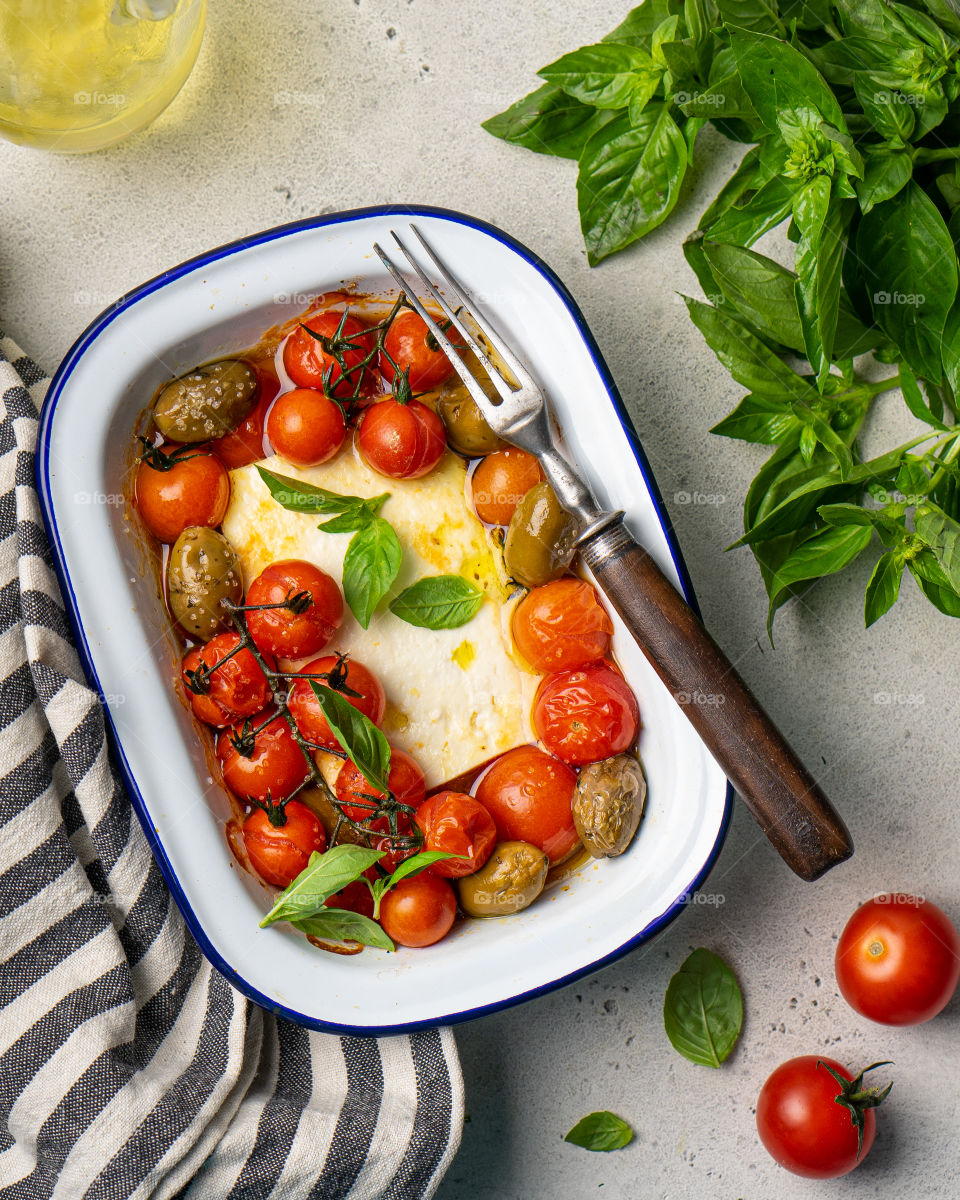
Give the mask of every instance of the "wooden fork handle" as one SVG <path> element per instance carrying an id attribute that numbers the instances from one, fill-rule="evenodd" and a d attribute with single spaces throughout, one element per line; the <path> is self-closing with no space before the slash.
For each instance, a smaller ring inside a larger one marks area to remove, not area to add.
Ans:
<path id="1" fill-rule="evenodd" d="M 842 819 L 689 606 L 652 559 L 618 519 L 580 541 L 580 553 L 615 610 L 619 613 L 640 647 L 783 859 L 800 878 L 812 881 L 853 854 L 853 842 Z"/>

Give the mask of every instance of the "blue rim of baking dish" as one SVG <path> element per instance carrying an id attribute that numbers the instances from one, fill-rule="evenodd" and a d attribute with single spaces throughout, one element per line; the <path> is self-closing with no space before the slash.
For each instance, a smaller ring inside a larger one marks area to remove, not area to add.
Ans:
<path id="1" fill-rule="evenodd" d="M 55 567 L 83 666 L 94 690 L 103 694 L 66 566 L 51 497 L 49 465 L 53 424 L 58 400 L 74 369 L 89 346 L 121 312 L 175 280 L 235 253 L 307 230 L 374 217 L 432 217 L 473 228 L 501 242 L 530 264 L 558 294 L 575 322 L 612 403 L 650 495 L 688 604 L 699 614 L 698 602 L 661 494 L 641 444 L 599 348 L 576 301 L 561 280 L 539 256 L 505 232 L 480 219 L 437 206 L 390 205 L 346 210 L 289 223 L 228 243 L 171 268 L 129 292 L 94 319 L 69 350 L 52 379 L 40 415 L 36 467 L 36 477 L 43 518 L 55 557 Z M 152 821 L 140 788 L 128 763 L 109 706 L 105 705 L 107 723 L 118 765 L 150 847 L 186 923 L 206 957 L 228 981 L 252 1001 L 276 1015 L 319 1031 L 365 1036 L 386 1036 L 466 1021 L 545 995 L 613 962 L 648 941 L 672 922 L 707 878 L 723 845 L 731 818 L 733 790 L 728 782 L 723 816 L 714 845 L 702 868 L 666 911 L 615 950 L 595 962 L 520 994 L 473 1009 L 440 1014 L 430 1019 L 376 1027 L 336 1024 L 303 1014 L 272 1001 L 247 982 L 213 947 L 185 894 Z"/>

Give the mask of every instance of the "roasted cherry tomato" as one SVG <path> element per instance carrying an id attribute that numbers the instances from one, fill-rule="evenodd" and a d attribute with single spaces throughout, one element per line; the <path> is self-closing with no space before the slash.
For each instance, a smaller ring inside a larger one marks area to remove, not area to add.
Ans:
<path id="1" fill-rule="evenodd" d="M 376 865 L 387 874 L 391 874 L 400 863 L 417 852 L 417 844 L 413 836 L 413 824 L 409 815 L 401 811 L 397 816 L 396 834 L 392 833 L 389 826 L 389 820 L 385 815 L 368 822 L 367 827 L 371 833 L 370 844 L 372 849 L 380 851 L 383 856 Z"/>
<path id="2" fill-rule="evenodd" d="M 307 467 L 319 465 L 329 460 L 340 450 L 346 435 L 346 428 L 343 411 L 339 405 L 319 391 L 308 388 L 297 388 L 280 396 L 270 410 L 267 421 L 267 434 L 274 450 L 295 465 Z"/>
<path id="3" fill-rule="evenodd" d="M 354 821 L 361 822 L 369 818 L 379 802 L 386 799 L 385 795 L 372 787 L 353 764 L 347 760 L 337 775 L 335 787 L 337 798 L 346 816 Z M 424 802 L 425 794 L 425 777 L 423 771 L 409 754 L 394 747 L 391 751 L 391 760 L 388 783 L 391 792 L 397 801 L 415 808 Z"/>
<path id="4" fill-rule="evenodd" d="M 268 410 L 279 389 L 279 381 L 274 374 L 258 371 L 260 385 L 259 396 L 255 407 L 233 431 L 209 443 L 210 447 L 228 469 L 235 469 L 260 460 L 267 456 L 264 444 L 265 427 Z"/>
<path id="5" fill-rule="evenodd" d="M 497 842 L 497 830 L 494 820 L 483 804 L 468 794 L 452 791 L 443 791 L 433 795 L 418 807 L 414 821 L 424 834 L 423 851 L 442 851 L 459 857 L 435 862 L 428 870 L 447 878 L 455 878 L 471 874 L 480 869 L 490 856 Z"/>
<path id="6" fill-rule="evenodd" d="M 385 694 L 382 686 L 374 674 L 362 664 L 343 655 L 330 655 L 311 661 L 301 668 L 300 675 L 325 676 L 312 680 L 319 686 L 328 686 L 375 724 L 379 725 L 385 711 Z M 321 710 L 308 679 L 296 681 L 293 687 L 288 704 L 300 732 L 306 740 L 315 745 L 338 750 L 340 745 Z"/>
<path id="7" fill-rule="evenodd" d="M 759 1095 L 756 1112 L 758 1133 L 765 1148 L 778 1163 L 793 1173 L 809 1178 L 835 1178 L 849 1173 L 867 1156 L 873 1144 L 876 1128 L 874 1108 L 887 1093 L 877 1088 L 864 1088 L 862 1074 L 855 1080 L 843 1065 L 833 1059 L 807 1055 L 791 1059 L 781 1065 L 769 1076 Z"/>
<path id="8" fill-rule="evenodd" d="M 172 544 L 188 526 L 219 526 L 225 516 L 230 494 L 229 478 L 223 463 L 204 447 L 164 445 L 152 448 L 138 465 L 135 483 L 135 502 L 141 516 L 151 533 L 161 542 Z"/>
<path id="9" fill-rule="evenodd" d="M 343 617 L 343 599 L 338 585 L 331 577 L 311 563 L 300 560 L 282 560 L 268 565 L 251 584 L 246 597 L 246 605 L 280 605 L 280 607 L 247 611 L 246 618 L 249 631 L 258 648 L 263 652 L 286 658 L 295 659 L 316 653 L 324 647 L 339 627 Z"/>
<path id="10" fill-rule="evenodd" d="M 380 909 L 380 922 L 388 936 L 397 944 L 410 947 L 421 947 L 431 945 L 443 938 L 453 925 L 456 913 L 456 901 L 452 887 L 446 880 L 425 872 L 410 878 L 402 880 L 384 895 Z"/>
<path id="11" fill-rule="evenodd" d="M 471 479 L 471 489 L 474 506 L 481 520 L 494 525 L 508 525 L 516 507 L 530 489 L 542 480 L 543 476 L 539 463 L 535 457 L 520 449 L 512 447 L 486 455 L 478 465 Z"/>
<path id="12" fill-rule="evenodd" d="M 522 656 L 538 671 L 544 673 L 577 668 L 604 657 L 609 650 L 613 628 L 612 621 L 600 601 L 595 588 L 585 580 L 573 577 L 565 577 L 532 589 L 517 605 L 512 615 L 512 631 L 515 644 Z"/>
<path id="13" fill-rule="evenodd" d="M 373 338 L 364 322 L 352 315 L 329 311 L 320 313 L 301 323 L 289 336 L 283 349 L 283 363 L 289 377 L 299 387 L 323 390 L 325 374 L 329 373 L 329 390 L 339 398 L 353 397 L 359 381 L 361 397 L 374 394 L 378 386 L 377 373 L 372 363 L 366 366 L 360 366 L 373 348 Z M 322 342 L 303 329 L 303 324 L 326 341 Z M 344 374 L 338 358 L 342 360 L 348 371 Z"/>
<path id="14" fill-rule="evenodd" d="M 364 413 L 357 435 L 357 446 L 362 457 L 373 470 L 392 478 L 417 478 L 429 472 L 442 457 L 446 444 L 443 423 L 436 413 L 415 399 L 403 404 L 393 399 L 385 399 L 370 406 Z"/>
<path id="15" fill-rule="evenodd" d="M 239 634 L 229 632 L 216 635 L 203 646 L 193 648 L 183 657 L 181 676 L 194 713 L 201 721 L 216 727 L 223 727 L 263 709 L 271 697 L 269 683 L 254 654 L 247 648 L 236 650 L 241 643 Z M 206 689 L 199 694 L 191 689 L 191 675 Z"/>
<path id="16" fill-rule="evenodd" d="M 347 885 L 343 890 L 328 898 L 325 902 L 326 907 L 346 910 L 358 913 L 372 919 L 374 910 L 374 902 L 370 888 L 361 880 L 356 880 Z"/>
<path id="17" fill-rule="evenodd" d="M 277 825 L 263 808 L 255 809 L 245 820 L 242 831 L 246 851 L 252 865 L 264 881 L 278 888 L 286 888 L 307 865 L 312 852 L 322 853 L 326 845 L 325 833 L 317 817 L 302 803 L 292 799 L 276 817 L 283 822 Z"/>
<path id="18" fill-rule="evenodd" d="M 476 798 L 493 817 L 500 840 L 528 842 L 544 851 L 552 862 L 560 861 L 572 851 L 579 841 L 570 807 L 577 776 L 567 765 L 534 746 L 522 746 L 509 751 L 496 761 L 482 778 L 476 792 Z"/>
<path id="19" fill-rule="evenodd" d="M 390 359 L 402 373 L 407 372 L 410 388 L 415 392 L 423 393 L 438 387 L 450 377 L 454 367 L 433 336 L 428 326 L 416 312 L 408 309 L 400 312 L 394 319 L 384 339 L 384 351 L 380 355 L 380 373 L 385 380 L 392 382 L 396 373 Z M 449 339 L 458 349 L 463 346 L 462 338 L 454 328 L 445 330 Z"/>
<path id="20" fill-rule="evenodd" d="M 835 966 L 837 982 L 843 996 L 854 1009 L 871 1020 L 890 1025 L 915 1025 L 937 1016 L 954 995 L 960 976 L 960 934 L 946 913 L 930 901 L 905 894 L 884 894 L 866 902 L 852 914 L 840 937 L 836 951 Z"/>
<path id="21" fill-rule="evenodd" d="M 573 670 L 561 671 L 544 677 L 535 693 L 533 723 L 539 737 L 548 750 L 566 763 L 580 765 L 601 760 L 628 749 L 636 739 L 639 726 L 639 709 L 632 690 L 618 671 L 607 662 L 594 662 Z"/>
<path id="22" fill-rule="evenodd" d="M 309 776 L 309 769 L 305 756 L 293 736 L 285 718 L 279 715 L 270 720 L 271 708 L 220 733 L 216 743 L 216 751 L 225 782 L 237 795 L 263 804 L 269 799 L 279 801 L 288 795 Z"/>

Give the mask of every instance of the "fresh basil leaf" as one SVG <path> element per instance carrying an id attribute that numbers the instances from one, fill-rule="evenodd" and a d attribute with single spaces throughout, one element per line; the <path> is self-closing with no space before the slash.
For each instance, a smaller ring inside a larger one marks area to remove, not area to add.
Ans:
<path id="1" fill-rule="evenodd" d="M 414 626 L 436 630 L 457 628 L 471 620 L 479 610 L 484 600 L 484 591 L 460 575 L 443 575 L 422 578 L 402 591 L 389 605 L 391 613 Z"/>
<path id="2" fill-rule="evenodd" d="M 888 550 L 879 558 L 866 588 L 864 611 L 865 627 L 869 627 L 890 609 L 897 600 L 904 566 L 904 558 L 898 551 Z"/>
<path id="3" fill-rule="evenodd" d="M 836 461 L 840 469 L 841 479 L 845 479 L 853 468 L 852 455 L 846 443 L 823 416 L 802 402 L 793 401 L 790 406 L 794 414 L 804 427 L 801 432 L 801 448 L 804 441 L 804 434 L 816 444 L 822 445 Z"/>
<path id="4" fill-rule="evenodd" d="M 960 524 L 941 509 L 927 500 L 916 509 L 914 516 L 914 525 L 916 534 L 932 552 L 955 590 L 960 591 Z"/>
<path id="5" fill-rule="evenodd" d="M 841 132 L 847 132 L 841 107 L 829 86 L 814 65 L 797 49 L 788 43 L 763 33 L 738 32 L 730 32 L 730 44 L 743 85 L 760 120 L 770 132 L 782 132 L 785 118 L 793 118 L 804 113 L 814 113 Z"/>
<path id="6" fill-rule="evenodd" d="M 682 134 L 665 103 L 648 106 L 641 115 L 640 124 L 633 126 L 628 116 L 619 116 L 590 139 L 580 159 L 577 187 L 581 226 L 588 253 L 588 261 L 593 265 L 640 238 L 664 221 L 676 204 L 687 165 L 687 146 Z"/>
<path id="7" fill-rule="evenodd" d="M 759 185 L 756 181 L 759 165 L 759 149 L 754 147 L 746 153 L 735 171 L 726 182 L 701 217 L 698 228 L 704 231 L 733 205 L 744 201 Z"/>
<path id="8" fill-rule="evenodd" d="M 783 32 L 783 24 L 780 18 L 776 4 L 771 0 L 716 0 L 718 13 L 722 22 L 728 29 L 733 28 L 745 30 L 757 33 L 775 34 Z"/>
<path id="9" fill-rule="evenodd" d="M 943 570 L 932 551 L 923 548 L 918 554 L 908 560 L 907 564 L 918 586 L 923 594 L 940 612 L 953 617 L 960 617 L 960 595 Z"/>
<path id="10" fill-rule="evenodd" d="M 363 501 L 358 505 L 352 507 L 318 526 L 319 530 L 331 533 L 340 533 L 357 532 L 364 528 L 377 518 L 379 511 L 390 494 L 386 493 Z"/>
<path id="11" fill-rule="evenodd" d="M 390 746 L 380 729 L 335 690 L 310 679 L 310 687 L 332 732 L 349 758 L 374 790 L 387 794 L 391 757 Z"/>
<path id="12" fill-rule="evenodd" d="M 294 920 L 290 923 L 303 933 L 325 941 L 346 942 L 355 942 L 389 951 L 395 950 L 395 945 L 379 924 L 362 914 L 351 911 L 324 907 L 313 916 Z"/>
<path id="13" fill-rule="evenodd" d="M 730 414 L 709 431 L 715 434 L 755 443 L 776 445 L 799 433 L 802 424 L 793 413 L 788 403 L 781 398 L 752 393 L 745 397 Z"/>
<path id="14" fill-rule="evenodd" d="M 914 416 L 935 428 L 946 431 L 947 427 L 939 417 L 935 415 L 921 390 L 919 382 L 907 363 L 902 363 L 900 370 L 900 381 L 902 393 L 907 406 L 910 411 Z"/>
<path id="15" fill-rule="evenodd" d="M 363 628 L 367 629 L 374 610 L 393 584 L 399 571 L 402 559 L 402 550 L 395 531 L 385 519 L 376 517 L 363 525 L 350 541 L 344 558 L 343 571 L 343 584 L 344 596 L 351 610 Z"/>
<path id="16" fill-rule="evenodd" d="M 854 91 L 866 117 L 877 131 L 887 140 L 896 139 L 904 141 L 911 136 L 916 121 L 912 106 L 904 103 L 897 93 L 876 83 L 862 71 L 858 71 L 853 78 Z"/>
<path id="17" fill-rule="evenodd" d="M 609 1111 L 597 1111 L 583 1118 L 565 1135 L 564 1141 L 593 1152 L 608 1152 L 627 1146 L 633 1139 L 634 1135 L 632 1129 L 623 1119 Z"/>
<path id="18" fill-rule="evenodd" d="M 855 186 L 862 213 L 867 213 L 876 205 L 895 196 L 911 179 L 913 171 L 913 161 L 910 153 L 903 148 L 873 147 L 864 147 L 864 177 L 856 182 Z"/>
<path id="19" fill-rule="evenodd" d="M 323 854 L 315 852 L 311 855 L 308 864 L 277 898 L 272 908 L 259 924 L 266 927 L 280 920 L 302 919 L 313 915 L 322 908 L 326 900 L 360 877 L 364 872 L 382 858 L 382 851 L 344 844 L 332 847 Z M 330 689 L 323 689 L 333 695 Z"/>
<path id="20" fill-rule="evenodd" d="M 844 287 L 840 294 L 833 353 L 834 361 L 856 357 L 876 349 L 886 342 L 885 335 L 876 327 L 868 328 L 852 310 L 849 295 Z"/>
<path id="21" fill-rule="evenodd" d="M 709 224 L 702 221 L 701 226 L 706 236 L 717 242 L 729 242 L 748 246 L 775 227 L 791 214 L 795 189 L 794 182 L 777 177 L 767 182 L 744 201 L 730 205 Z"/>
<path id="22" fill-rule="evenodd" d="M 872 538 L 872 527 L 852 523 L 845 525 L 830 525 L 817 531 L 801 542 L 777 568 L 768 587 L 769 602 L 767 628 L 769 635 L 776 611 L 791 597 L 814 580 L 836 573 L 850 564 L 867 548 Z"/>
<path id="23" fill-rule="evenodd" d="M 948 0 L 922 0 L 928 10 L 942 28 L 947 30 L 955 36 L 960 37 L 960 16 Z"/>
<path id="24" fill-rule="evenodd" d="M 402 880 L 416 876 L 433 864 L 451 858 L 462 858 L 467 857 L 439 851 L 424 851 L 410 857 L 399 864 L 387 881 L 387 887 L 391 887 Z"/>
<path id="25" fill-rule="evenodd" d="M 574 159 L 578 158 L 590 137 L 612 119 L 613 113 L 608 110 L 598 110 L 570 96 L 557 86 L 545 85 L 484 122 L 481 127 L 494 136 L 539 153 Z"/>
<path id="26" fill-rule="evenodd" d="M 818 387 L 822 389 L 830 372 L 838 313 L 844 239 L 849 213 L 847 204 L 831 197 L 831 182 L 823 176 L 816 176 L 799 190 L 794 200 L 793 213 L 800 234 L 795 257 L 797 275 L 796 294 L 807 357 L 817 378 Z"/>
<path id="27" fill-rule="evenodd" d="M 943 371 L 955 397 L 960 397 L 960 301 L 952 306 L 946 318 L 942 332 L 940 348 Z"/>
<path id="28" fill-rule="evenodd" d="M 550 84 L 562 88 L 567 94 L 584 103 L 598 108 L 615 109 L 626 107 L 637 92 L 652 96 L 659 83 L 661 72 L 648 52 L 639 46 L 609 42 L 601 42 L 579 48 L 538 71 L 538 75 Z"/>
<path id="29" fill-rule="evenodd" d="M 703 240 L 703 253 L 724 298 L 758 330 L 776 342 L 800 353 L 805 350 L 795 291 L 796 276 L 778 263 L 746 247 Z"/>
<path id="30" fill-rule="evenodd" d="M 363 497 L 339 494 L 317 486 L 286 476 L 276 474 L 258 465 L 256 469 L 269 490 L 272 498 L 284 508 L 296 512 L 323 514 L 343 513 L 372 502 Z M 388 492 L 381 497 L 373 498 L 381 504 L 390 496 Z"/>
<path id="31" fill-rule="evenodd" d="M 958 288 L 957 257 L 949 232 L 936 206 L 917 183 L 912 180 L 894 197 L 876 206 L 862 218 L 856 240 L 875 321 L 897 345 L 916 374 L 938 381 L 941 377 L 941 336 Z"/>
<path id="32" fill-rule="evenodd" d="M 689 92 L 685 91 L 678 91 L 674 93 L 673 99 L 687 116 L 710 119 L 721 118 L 732 118 L 755 119 L 756 115 L 738 75 L 735 71 L 729 75 L 710 84 L 706 87 Z"/>
<path id="33" fill-rule="evenodd" d="M 660 23 L 669 16 L 669 0 L 645 0 L 645 2 L 632 9 L 624 20 L 601 40 L 621 43 L 639 45 L 649 48 L 652 35 Z"/>
<path id="34" fill-rule="evenodd" d="M 716 1068 L 729 1056 L 739 1036 L 743 1016 L 742 995 L 734 974 L 724 961 L 707 949 L 701 948 L 693 951 L 671 979 L 666 992 L 663 1012 L 665 1029 L 670 1042 L 677 1051 L 692 1062 Z"/>

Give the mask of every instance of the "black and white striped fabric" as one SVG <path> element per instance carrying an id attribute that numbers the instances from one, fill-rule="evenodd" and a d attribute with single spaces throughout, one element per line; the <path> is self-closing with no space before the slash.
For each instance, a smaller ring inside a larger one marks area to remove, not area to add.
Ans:
<path id="1" fill-rule="evenodd" d="M 383 1039 L 323 1036 L 277 1020 L 233 990 L 199 953 L 168 893 L 107 753 L 103 715 L 96 695 L 87 687 L 70 637 L 39 513 L 33 475 L 37 409 L 47 383 L 40 369 L 0 334 L 0 915 L 0 1195 L 15 1200 L 301 1200 L 405 1200 L 431 1196 L 458 1146 L 463 1114 L 462 1085 L 455 1044 L 449 1029 Z"/>

